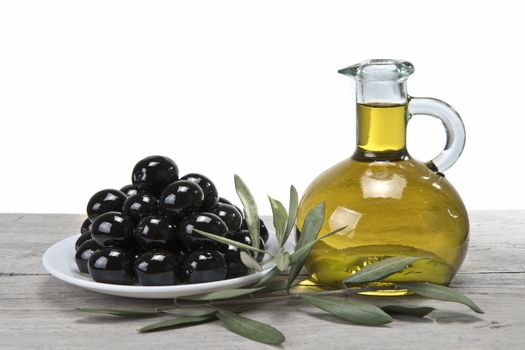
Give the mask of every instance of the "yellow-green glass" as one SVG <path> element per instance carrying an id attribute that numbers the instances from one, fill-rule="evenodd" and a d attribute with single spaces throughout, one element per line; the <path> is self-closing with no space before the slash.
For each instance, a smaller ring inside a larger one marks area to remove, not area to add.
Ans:
<path id="1" fill-rule="evenodd" d="M 389 257 L 398 256 L 427 257 L 417 261 L 401 272 L 385 278 L 383 282 L 406 282 L 423 281 L 446 285 L 454 277 L 462 262 L 467 250 L 469 226 L 467 212 L 461 199 L 448 180 L 428 168 L 425 164 L 410 158 L 405 149 L 406 115 L 406 105 L 388 106 L 358 105 L 358 147 L 354 156 L 330 168 L 314 180 L 305 192 L 300 204 L 297 220 L 298 235 L 307 212 L 321 202 L 326 202 L 325 219 L 319 235 L 323 235 L 342 226 L 348 226 L 345 230 L 322 240 L 314 246 L 305 266 L 315 280 L 336 287 L 341 287 L 341 281 L 365 266 Z M 406 294 L 403 290 L 377 290 L 373 294 L 392 295 Z"/>

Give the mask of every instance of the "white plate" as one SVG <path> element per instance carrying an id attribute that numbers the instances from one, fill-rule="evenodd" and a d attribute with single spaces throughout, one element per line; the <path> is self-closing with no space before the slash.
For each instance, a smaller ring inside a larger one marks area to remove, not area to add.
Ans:
<path id="1" fill-rule="evenodd" d="M 136 298 L 159 299 L 201 294 L 225 289 L 242 287 L 256 282 L 271 270 L 274 264 L 268 263 L 263 266 L 263 271 L 240 277 L 214 282 L 168 286 L 153 286 L 119 285 L 94 282 L 89 276 L 79 272 L 75 262 L 75 243 L 79 236 L 78 234 L 64 239 L 56 243 L 46 250 L 43 256 L 43 266 L 53 276 L 63 281 L 88 290 L 111 295 Z M 273 255 L 277 250 L 277 244 L 274 233 L 270 231 L 270 237 L 266 247 Z M 285 247 L 288 248 L 290 240 Z"/>

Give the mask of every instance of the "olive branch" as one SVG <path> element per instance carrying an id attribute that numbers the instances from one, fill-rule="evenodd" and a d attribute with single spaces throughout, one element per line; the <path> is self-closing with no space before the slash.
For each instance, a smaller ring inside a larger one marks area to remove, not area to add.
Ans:
<path id="1" fill-rule="evenodd" d="M 303 301 L 350 323 L 372 326 L 384 325 L 393 321 L 392 314 L 402 314 L 418 317 L 424 317 L 436 309 L 425 306 L 408 306 L 397 304 L 381 306 L 356 300 L 352 296 L 369 291 L 376 291 L 381 288 L 405 290 L 425 298 L 464 304 L 477 313 L 484 313 L 472 300 L 451 288 L 426 282 L 396 283 L 385 287 L 369 286 L 370 283 L 377 282 L 402 271 L 416 261 L 429 257 L 391 257 L 366 266 L 344 279 L 339 290 L 332 290 L 308 280 L 308 288 L 294 288 L 304 282 L 297 280 L 314 245 L 319 241 L 346 229 L 346 225 L 319 237 L 325 214 L 325 204 L 320 203 L 308 212 L 301 228 L 301 233 L 293 252 L 285 251 L 284 246 L 290 236 L 296 221 L 298 206 L 298 194 L 294 186 L 290 186 L 290 195 L 288 212 L 280 201 L 269 197 L 273 215 L 273 223 L 278 244 L 278 251 L 274 254 L 259 248 L 260 239 L 259 216 L 256 203 L 249 189 L 241 178 L 235 174 L 235 188 L 243 206 L 252 245 L 248 245 L 203 231 L 194 229 L 198 233 L 209 238 L 238 247 L 241 251 L 241 261 L 252 271 L 263 271 L 262 265 L 270 262 L 274 264 L 255 285 L 245 288 L 228 289 L 194 296 L 180 297 L 174 300 L 174 306 L 149 310 L 130 310 L 95 308 L 76 308 L 83 312 L 133 318 L 167 317 L 167 319 L 146 325 L 137 332 L 146 333 L 197 325 L 218 320 L 229 330 L 251 340 L 267 344 L 277 345 L 285 342 L 285 336 L 273 326 L 242 316 L 241 313 L 256 308 L 260 305 L 285 300 Z M 265 253 L 264 261 L 259 263 L 253 254 Z"/>

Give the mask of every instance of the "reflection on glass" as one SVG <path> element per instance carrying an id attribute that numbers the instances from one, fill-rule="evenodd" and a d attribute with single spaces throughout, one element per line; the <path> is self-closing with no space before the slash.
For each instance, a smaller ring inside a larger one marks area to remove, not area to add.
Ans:
<path id="1" fill-rule="evenodd" d="M 366 173 L 361 176 L 361 187 L 364 198 L 386 198 L 401 199 L 407 183 L 406 179 L 398 174 L 390 171 L 384 171 L 374 172 L 373 167 L 371 167 L 372 169 L 366 171 Z"/>
<path id="2" fill-rule="evenodd" d="M 348 208 L 342 207 L 337 207 L 333 212 L 329 219 L 329 223 L 330 231 L 333 231 L 339 228 L 347 226 L 345 229 L 335 234 L 341 236 L 346 236 L 346 238 L 351 239 L 353 236 L 354 230 L 362 216 L 362 214 L 354 210 Z"/>

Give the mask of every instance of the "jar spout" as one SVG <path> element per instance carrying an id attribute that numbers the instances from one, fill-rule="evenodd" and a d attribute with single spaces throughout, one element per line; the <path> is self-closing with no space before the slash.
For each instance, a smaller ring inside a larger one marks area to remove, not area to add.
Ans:
<path id="1" fill-rule="evenodd" d="M 414 72 L 414 67 L 410 62 L 401 60 L 389 59 L 371 59 L 339 70 L 338 73 L 345 75 L 351 76 L 358 80 L 396 80 L 400 79 L 405 80 Z"/>
<path id="2" fill-rule="evenodd" d="M 414 66 L 409 62 L 401 60 L 387 59 L 371 59 L 339 70 L 338 72 L 344 75 L 350 76 L 356 80 L 357 87 L 356 88 L 357 102 L 363 104 L 369 104 L 392 105 L 404 104 L 408 102 L 408 95 L 406 87 L 406 81 L 410 75 L 414 72 Z"/>

